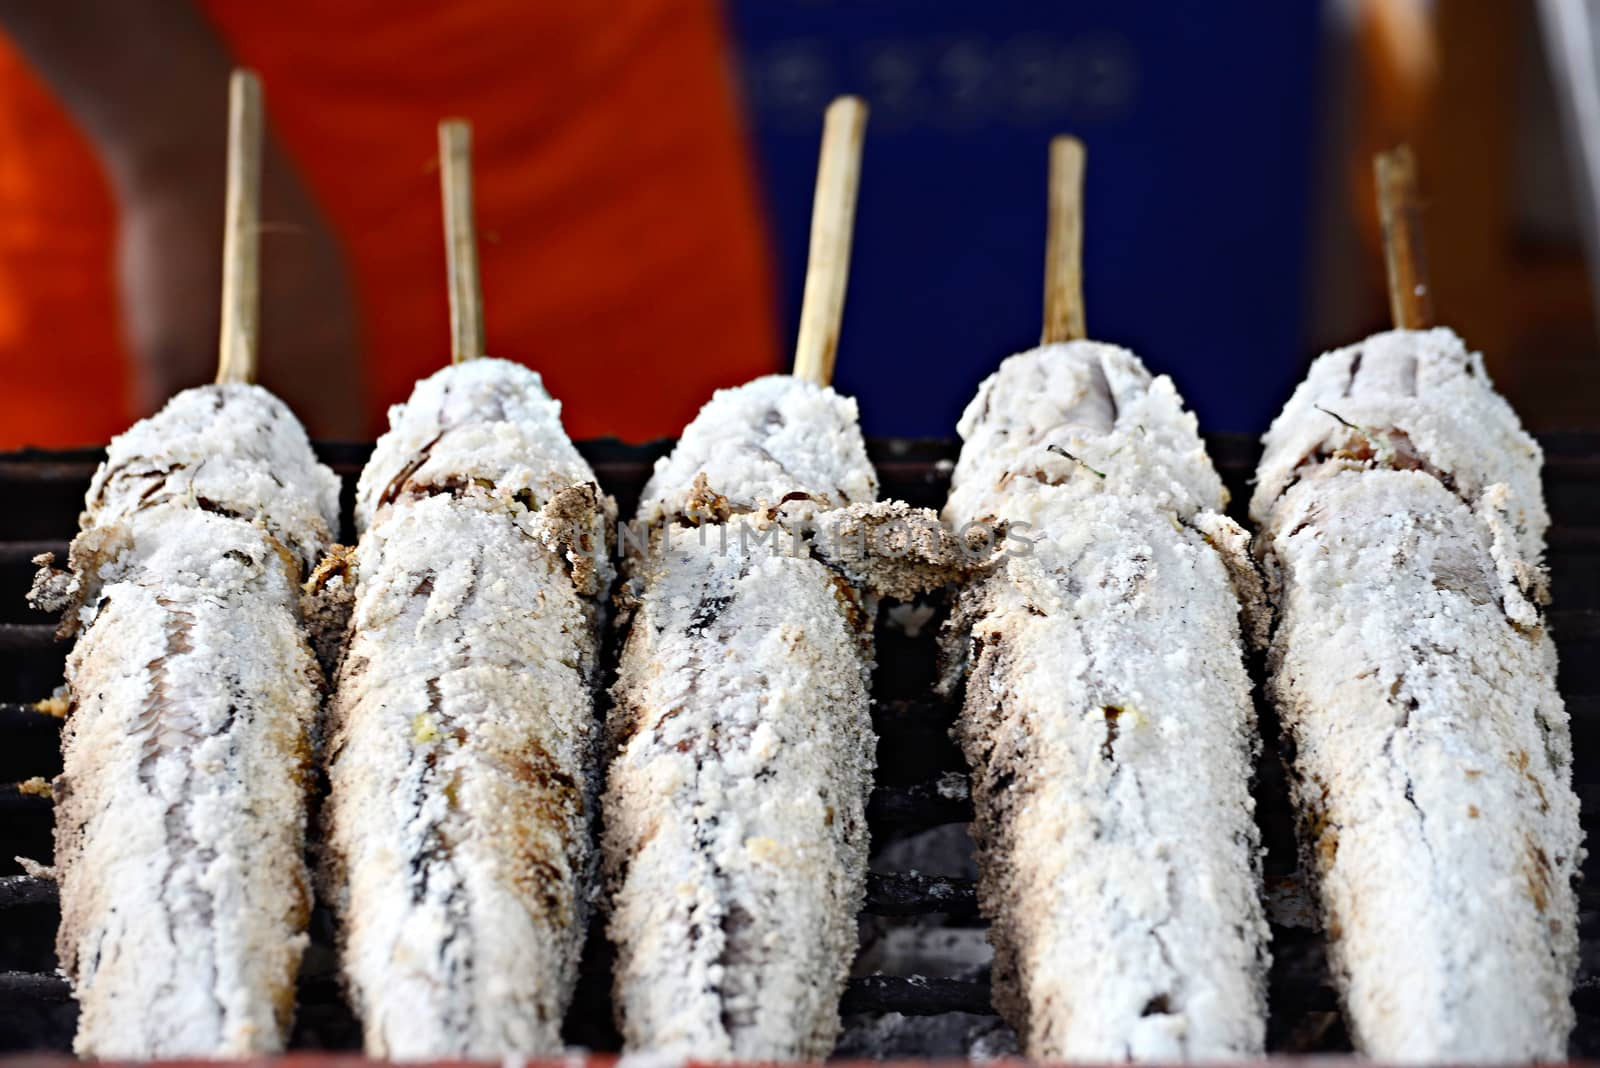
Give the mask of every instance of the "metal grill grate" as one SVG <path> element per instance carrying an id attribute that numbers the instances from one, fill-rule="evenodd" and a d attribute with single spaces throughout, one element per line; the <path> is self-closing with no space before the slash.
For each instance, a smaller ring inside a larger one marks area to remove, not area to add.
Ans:
<path id="1" fill-rule="evenodd" d="M 30 612 L 23 600 L 38 552 L 64 555 L 98 450 L 0 455 L 0 499 L 12 502 L 0 526 L 0 828 L 0 1030 L 0 1050 L 68 1050 L 75 1016 L 65 981 L 55 974 L 51 945 L 57 916 L 54 884 L 19 874 L 13 855 L 47 861 L 50 855 L 50 801 L 26 784 L 58 772 L 57 719 L 35 708 L 60 682 L 65 648 L 53 641 L 54 624 Z M 924 831 L 969 820 L 971 808 L 961 756 L 947 735 L 956 710 L 930 697 L 937 617 L 914 637 L 880 620 L 874 719 L 879 735 L 879 781 L 869 809 L 876 861 L 863 912 L 861 973 L 882 957 L 871 949 L 908 932 L 968 932 L 981 926 L 972 879 L 897 868 L 889 859 L 908 854 L 893 847 Z M 1546 488 L 1554 521 L 1549 544 L 1557 608 L 1550 616 L 1562 658 L 1562 689 L 1571 715 L 1577 780 L 1586 826 L 1600 797 L 1600 480 L 1600 435 L 1566 435 L 1547 438 Z M 1265 843 L 1268 904 L 1273 930 L 1269 1049 L 1283 1054 L 1348 1050 L 1327 973 L 1313 911 L 1296 879 L 1293 828 L 1274 745 L 1277 724 L 1269 708 L 1260 708 L 1265 747 L 1256 786 Z M 855 1053 L 961 1053 L 935 1041 L 876 1050 L 857 1033 L 889 1012 L 922 1019 L 949 1013 L 991 1015 L 987 974 L 980 965 L 951 974 L 857 974 L 845 995 L 846 1047 Z M 330 918 L 318 909 L 300 982 L 294 1047 L 356 1049 L 359 1035 L 337 987 Z M 877 441 L 871 447 L 885 495 L 936 508 L 942 505 L 955 448 L 948 443 Z M 608 1001 L 609 953 L 595 923 L 567 1030 L 569 1041 L 601 1052 L 617 1048 Z M 1581 892 L 1583 950 L 1573 1051 L 1578 1057 L 1600 1054 L 1600 891 Z M 581 447 L 627 516 L 664 445 L 635 447 L 595 441 Z M 1257 450 L 1253 440 L 1221 436 L 1211 441 L 1212 453 L 1241 511 Z M 322 458 L 346 479 L 346 535 L 351 491 L 368 446 L 319 446 Z M 903 1033 L 940 1030 L 926 1021 L 900 1025 Z M 956 850 L 947 870 L 954 872 L 964 859 Z"/>

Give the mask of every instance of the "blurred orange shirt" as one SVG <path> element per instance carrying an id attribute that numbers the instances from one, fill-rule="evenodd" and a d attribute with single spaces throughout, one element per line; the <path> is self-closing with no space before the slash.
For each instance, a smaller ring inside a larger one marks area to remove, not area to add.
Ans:
<path id="1" fill-rule="evenodd" d="M 714 390 L 777 369 L 778 351 L 769 255 L 751 161 L 744 143 L 719 12 L 709 0 L 641 0 L 603 5 L 478 0 L 443 3 L 203 0 L 202 7 L 238 61 L 263 76 L 271 128 L 317 198 L 345 249 L 357 293 L 372 431 L 382 429 L 382 411 L 448 360 L 449 342 L 436 140 L 437 120 L 461 115 L 474 123 L 475 188 L 489 354 L 525 362 L 543 374 L 573 437 L 616 435 L 636 440 L 675 434 Z M 120 327 L 114 279 L 115 204 L 92 149 L 13 46 L 0 37 L 0 447 L 101 442 L 130 422 L 131 365 Z"/>

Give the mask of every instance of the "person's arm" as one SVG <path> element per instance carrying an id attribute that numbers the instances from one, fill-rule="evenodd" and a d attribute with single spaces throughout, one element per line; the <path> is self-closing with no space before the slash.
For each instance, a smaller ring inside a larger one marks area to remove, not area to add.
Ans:
<path id="1" fill-rule="evenodd" d="M 226 46 L 196 7 L 183 0 L 91 0 L 42 4 L 32 0 L 0 0 L 0 25 L 66 106 L 98 152 L 120 207 L 118 265 L 124 326 L 139 364 L 139 405 L 151 409 L 178 389 L 210 380 L 215 371 L 220 294 L 228 75 L 234 63 Z M 315 436 L 354 436 L 364 428 L 354 299 L 339 246 L 292 164 L 273 139 L 269 129 L 263 181 L 261 380 L 292 406 Z"/>

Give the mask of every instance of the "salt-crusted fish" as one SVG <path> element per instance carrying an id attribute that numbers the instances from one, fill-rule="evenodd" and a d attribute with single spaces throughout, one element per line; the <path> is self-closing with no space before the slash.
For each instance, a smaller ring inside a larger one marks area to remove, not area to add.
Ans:
<path id="1" fill-rule="evenodd" d="M 1563 1060 L 1574 1019 L 1570 1001 L 1578 950 L 1576 879 L 1583 855 L 1566 710 L 1555 686 L 1555 653 L 1539 607 L 1546 598 L 1541 560 L 1548 521 L 1539 484 L 1540 452 L 1484 373 L 1483 363 L 1450 330 L 1390 331 L 1320 357 L 1268 433 L 1251 511 L 1276 613 L 1269 654 L 1269 689 L 1282 717 L 1307 869 L 1319 888 L 1334 974 L 1357 1049 L 1380 1061 Z"/>
<path id="2" fill-rule="evenodd" d="M 327 888 L 340 919 L 342 970 L 371 1055 L 405 1059 L 554 1053 L 578 971 L 593 869 L 590 830 L 596 789 L 594 692 L 601 599 L 611 581 L 605 524 L 613 508 L 560 426 L 559 409 L 532 371 L 505 361 L 478 359 L 448 367 L 419 384 L 408 403 L 391 410 L 391 425 L 361 477 L 356 510 L 361 542 L 318 579 L 338 582 L 350 599 L 349 627 L 330 717 Z"/>
<path id="3" fill-rule="evenodd" d="M 831 1053 L 839 1026 L 838 1005 L 855 951 L 857 914 L 864 890 L 868 841 L 865 813 L 875 759 L 868 697 L 877 592 L 902 596 L 949 579 L 962 561 L 932 515 L 876 500 L 877 482 L 860 436 L 854 402 L 828 389 L 783 375 L 718 393 L 686 429 L 674 453 L 660 461 L 639 510 L 639 538 L 628 554 L 625 599 L 632 611 L 614 693 L 602 847 L 615 965 L 614 1004 L 627 1049 L 707 1059 L 816 1060 Z M 887 536 L 895 546 L 874 559 L 869 548 Z"/>
<path id="4" fill-rule="evenodd" d="M 305 569 L 326 549 L 337 520 L 338 481 L 314 459 L 304 432 L 282 403 L 255 385 L 217 385 L 188 390 L 114 441 L 92 484 L 67 573 L 45 571 L 34 591 L 39 604 L 65 609 L 62 631 L 79 635 L 66 667 L 71 709 L 62 740 L 64 771 L 56 781 L 56 859 L 62 914 L 56 948 L 81 1010 L 75 1048 L 81 1055 L 105 1058 L 240 1056 L 281 1051 L 289 1028 L 310 897 L 303 855 L 312 735 L 323 683 L 301 622 L 299 585 Z"/>
<path id="5" fill-rule="evenodd" d="M 1257 740 L 1240 632 L 1241 605 L 1260 594 L 1242 530 L 1221 515 L 1226 493 L 1170 380 L 1152 377 L 1132 354 L 1109 345 L 1075 340 L 1012 356 L 982 385 L 958 426 L 964 442 L 944 517 L 950 525 L 1008 523 L 1007 557 L 964 589 L 945 633 L 949 690 L 966 694 L 957 732 L 972 769 L 982 909 L 992 922 L 996 1005 L 1017 1028 L 1026 1054 L 1038 1060 L 1215 1059 L 1259 1056 L 1264 1044 L 1267 931 L 1260 902 L 1259 844 L 1249 789 Z"/>

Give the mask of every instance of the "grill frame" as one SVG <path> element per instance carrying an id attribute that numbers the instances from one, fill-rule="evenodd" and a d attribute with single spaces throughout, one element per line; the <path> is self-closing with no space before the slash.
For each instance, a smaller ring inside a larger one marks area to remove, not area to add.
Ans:
<path id="1" fill-rule="evenodd" d="M 59 684 L 66 645 L 53 641 L 54 624 L 21 604 L 35 555 L 51 551 L 63 560 L 91 474 L 103 449 L 0 453 L 0 499 L 12 502 L 0 526 L 0 828 L 0 990 L 0 1052 L 66 1052 L 75 1011 L 48 949 L 56 915 L 54 885 L 18 873 L 12 854 L 48 859 L 49 800 L 18 791 L 17 782 L 59 770 L 55 720 L 31 707 Z M 1583 802 L 1586 829 L 1600 791 L 1600 433 L 1547 434 L 1545 484 L 1552 517 L 1549 560 L 1556 599 L 1551 621 L 1561 658 L 1561 685 L 1573 727 L 1575 785 Z M 957 709 L 929 695 L 934 670 L 931 625 L 915 639 L 888 625 L 880 613 L 874 723 L 879 735 L 879 781 L 869 808 L 876 868 L 885 847 L 912 834 L 970 818 L 964 767 L 947 732 Z M 1295 869 L 1297 855 L 1273 712 L 1259 699 L 1263 664 L 1251 657 L 1263 743 L 1255 787 L 1267 856 L 1265 866 L 1274 960 L 1270 983 L 1269 1049 L 1273 1054 L 1333 1053 L 1349 1050 L 1326 974 L 1323 942 Z M 863 946 L 899 927 L 982 927 L 970 873 L 931 875 L 904 870 L 874 870 L 862 916 Z M 977 1018 L 991 1011 L 986 973 L 958 975 L 858 975 L 845 995 L 846 1048 L 855 1053 L 850 1026 L 892 1012 L 921 1017 L 957 1012 Z M 335 982 L 331 918 L 319 907 L 298 993 L 299 1008 L 292 1049 L 355 1050 L 360 1038 Z M 943 503 L 956 442 L 882 439 L 868 442 L 886 496 L 937 509 Z M 566 1025 L 569 1042 L 606 1053 L 618 1047 L 609 1012 L 609 950 L 593 922 L 579 989 Z M 1582 951 L 1572 1052 L 1577 1057 L 1600 1055 L 1600 890 L 1580 888 Z M 671 447 L 667 441 L 638 446 L 602 439 L 578 444 L 624 516 L 631 515 L 654 461 Z M 1208 437 L 1213 459 L 1233 495 L 1230 511 L 1241 518 L 1259 446 L 1242 435 Z M 355 478 L 371 449 L 367 444 L 318 443 L 317 454 L 343 478 L 343 533 L 348 540 Z"/>

